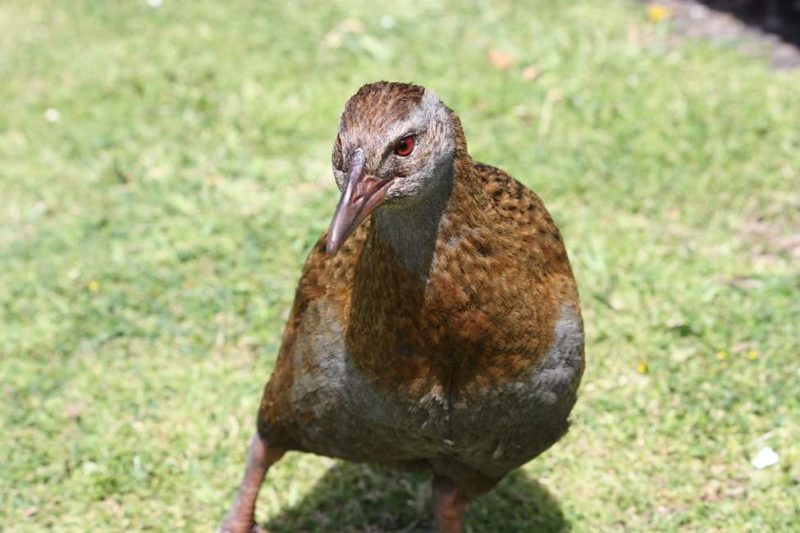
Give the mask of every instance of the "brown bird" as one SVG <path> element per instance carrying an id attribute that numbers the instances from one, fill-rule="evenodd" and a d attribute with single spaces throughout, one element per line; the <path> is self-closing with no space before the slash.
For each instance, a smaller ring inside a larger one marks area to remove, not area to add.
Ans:
<path id="1" fill-rule="evenodd" d="M 275 368 L 263 395 L 242 484 L 221 530 L 235 532 L 258 530 L 254 520 L 256 497 L 268 468 L 290 449 L 349 460 L 432 471 L 435 515 L 440 532 L 462 532 L 464 509 L 470 500 L 494 487 L 505 475 L 543 452 L 565 434 L 584 366 L 583 327 L 576 286 L 560 232 L 538 196 L 501 170 L 471 160 L 459 118 L 430 91 L 411 84 L 380 82 L 363 86 L 345 105 L 332 155 L 333 174 L 342 193 L 329 230 L 314 247 L 305 263 Z"/>

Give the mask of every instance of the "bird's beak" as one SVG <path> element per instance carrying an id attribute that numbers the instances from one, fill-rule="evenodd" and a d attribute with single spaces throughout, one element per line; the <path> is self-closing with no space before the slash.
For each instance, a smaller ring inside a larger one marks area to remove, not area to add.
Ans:
<path id="1" fill-rule="evenodd" d="M 327 253 L 332 255 L 336 253 L 343 243 L 362 221 L 382 203 L 391 180 L 381 180 L 373 176 L 365 174 L 363 153 L 361 149 L 357 149 L 350 158 L 349 169 L 344 189 L 329 228 L 326 247 Z"/>

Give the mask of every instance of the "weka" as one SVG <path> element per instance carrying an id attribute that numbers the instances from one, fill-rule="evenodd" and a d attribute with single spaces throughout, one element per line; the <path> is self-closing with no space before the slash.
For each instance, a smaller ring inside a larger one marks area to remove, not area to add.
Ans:
<path id="1" fill-rule="evenodd" d="M 332 155 L 333 174 L 342 193 L 329 230 L 312 249 L 301 276 L 273 374 L 264 391 L 241 488 L 220 530 L 234 532 L 257 530 L 254 504 L 267 469 L 291 449 L 348 460 L 431 470 L 433 477 L 434 510 L 440 532 L 461 532 L 466 502 L 494 487 L 505 475 L 543 452 L 565 434 L 584 366 L 584 334 L 577 290 L 562 237 L 539 197 L 500 169 L 472 161 L 459 118 L 430 91 L 411 84 L 380 82 L 363 86 L 345 105 Z"/>

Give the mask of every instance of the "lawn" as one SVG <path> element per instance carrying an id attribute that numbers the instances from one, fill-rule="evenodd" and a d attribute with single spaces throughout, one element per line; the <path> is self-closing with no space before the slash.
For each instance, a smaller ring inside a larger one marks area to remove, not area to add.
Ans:
<path id="1" fill-rule="evenodd" d="M 332 216 L 337 194 L 328 161 L 342 104 L 361 84 L 380 79 L 414 81 L 432 89 L 461 116 L 474 158 L 502 167 L 541 194 L 563 230 L 581 292 L 587 331 L 587 369 L 571 432 L 559 445 L 509 478 L 469 510 L 470 531 L 788 530 L 800 517 L 800 72 L 772 72 L 764 58 L 743 56 L 731 45 L 676 40 L 669 34 L 669 19 L 654 21 L 640 4 L 621 0 L 394 3 L 382 9 L 365 2 L 164 1 L 4 0 L 0 5 L 0 447 L 0 530 L 7 531 L 211 530 L 224 514 L 238 482 L 263 383 L 270 373 L 303 258 Z M 258 519 L 273 531 L 424 531 L 432 525 L 428 479 L 291 453 L 270 474 L 261 495 Z M 766 446 L 779 454 L 778 464 L 759 470 L 751 461 Z"/>

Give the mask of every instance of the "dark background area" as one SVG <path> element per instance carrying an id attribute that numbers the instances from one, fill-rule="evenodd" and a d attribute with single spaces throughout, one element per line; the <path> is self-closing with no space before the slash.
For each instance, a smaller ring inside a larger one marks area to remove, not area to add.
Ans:
<path id="1" fill-rule="evenodd" d="M 784 40 L 800 47 L 800 0 L 703 0 L 700 2 L 712 9 L 729 13 L 749 25 L 756 26 L 765 31 L 776 34 Z"/>

